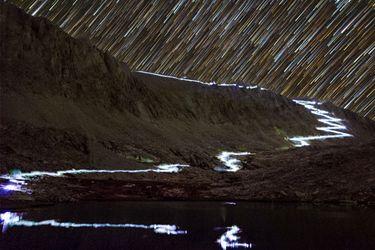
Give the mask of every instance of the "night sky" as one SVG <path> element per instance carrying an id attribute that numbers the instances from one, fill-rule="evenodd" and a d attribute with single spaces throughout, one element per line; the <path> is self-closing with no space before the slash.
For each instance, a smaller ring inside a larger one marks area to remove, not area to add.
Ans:
<path id="1" fill-rule="evenodd" d="M 237 1 L 147 0 L 88 1 L 82 0 L 13 0 L 12 2 L 21 7 L 34 16 L 44 16 L 73 36 L 87 38 L 100 49 L 108 51 L 119 59 L 127 62 L 133 70 L 141 70 L 207 81 L 215 81 L 219 83 L 241 83 L 256 84 L 289 97 L 307 97 L 329 100 L 342 107 L 350 109 L 375 120 L 375 1 L 339 0 L 274 1 L 270 0 Z"/>

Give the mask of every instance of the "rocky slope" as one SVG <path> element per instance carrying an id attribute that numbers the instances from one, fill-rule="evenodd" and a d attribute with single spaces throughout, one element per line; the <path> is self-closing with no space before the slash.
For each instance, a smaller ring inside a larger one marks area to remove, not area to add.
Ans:
<path id="1" fill-rule="evenodd" d="M 27 187 L 32 190 L 34 194 L 17 193 L 9 197 L 3 197 L 0 203 L 0 207 L 18 207 L 51 204 L 58 202 L 67 202 L 88 200 L 214 200 L 235 201 L 240 200 L 288 202 L 292 201 L 322 203 L 335 203 L 357 205 L 375 206 L 375 145 L 375 141 L 363 144 L 337 145 L 326 145 L 259 153 L 253 156 L 249 156 L 243 159 L 243 170 L 233 173 L 220 173 L 213 170 L 190 167 L 177 174 L 162 173 L 102 175 L 74 175 L 64 178 L 47 177 L 30 182 Z"/>
<path id="2" fill-rule="evenodd" d="M 162 163 L 186 163 L 193 167 L 193 172 L 198 171 L 196 176 L 203 175 L 202 185 L 207 182 L 217 183 L 219 179 L 229 180 L 233 178 L 242 183 L 248 174 L 242 172 L 234 177 L 229 177 L 213 172 L 213 168 L 219 164 L 216 155 L 222 151 L 276 152 L 294 147 L 287 137 L 322 134 L 315 129 L 321 123 L 307 109 L 280 95 L 258 89 L 250 90 L 233 87 L 212 86 L 180 80 L 133 72 L 124 63 L 116 61 L 112 56 L 93 47 L 85 41 L 73 39 L 45 19 L 32 17 L 12 5 L 0 3 L 1 49 L 0 69 L 1 83 L 0 172 L 4 173 L 16 168 L 23 171 L 40 170 L 55 170 L 75 168 L 132 169 Z M 358 145 L 375 137 L 375 122 L 329 104 L 324 105 L 337 116 L 344 119 L 352 138 L 318 142 L 319 146 L 329 148 L 334 145 Z M 174 178 L 182 178 L 186 181 L 192 179 L 189 174 L 178 177 L 163 174 L 158 177 L 141 175 L 132 178 L 161 178 L 166 181 L 165 185 L 172 185 Z M 284 155 L 292 162 L 299 158 L 300 151 L 293 149 Z M 199 197 L 224 198 L 214 191 L 211 195 L 200 195 Z M 280 164 L 277 171 L 291 171 Z M 258 197 L 239 193 L 237 197 Z M 282 162 L 283 156 L 273 162 Z M 336 151 L 347 150 L 343 146 Z M 199 185 L 194 182 L 185 185 Z"/>

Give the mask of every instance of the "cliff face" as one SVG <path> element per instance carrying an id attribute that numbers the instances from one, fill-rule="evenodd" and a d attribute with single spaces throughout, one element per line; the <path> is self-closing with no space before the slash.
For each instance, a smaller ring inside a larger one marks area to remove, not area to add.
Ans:
<path id="1" fill-rule="evenodd" d="M 280 148 L 291 147 L 291 143 L 284 138 L 290 136 L 320 134 L 315 128 L 319 124 L 316 118 L 303 107 L 282 96 L 266 91 L 202 85 L 197 83 L 132 72 L 125 64 L 117 61 L 109 55 L 98 50 L 84 41 L 74 39 L 42 18 L 36 18 L 29 16 L 12 5 L 2 3 L 0 7 L 1 45 L 0 71 L 1 77 L 1 125 L 0 160 L 5 168 L 38 169 L 69 168 L 73 166 L 98 167 L 134 167 L 143 165 L 147 162 L 186 162 L 193 166 L 207 168 L 216 165 L 215 155 L 222 150 L 249 151 L 253 152 Z M 369 137 L 374 134 L 375 128 L 374 123 L 351 113 L 347 116 L 349 125 L 356 139 Z M 333 107 L 338 113 L 342 111 Z"/>

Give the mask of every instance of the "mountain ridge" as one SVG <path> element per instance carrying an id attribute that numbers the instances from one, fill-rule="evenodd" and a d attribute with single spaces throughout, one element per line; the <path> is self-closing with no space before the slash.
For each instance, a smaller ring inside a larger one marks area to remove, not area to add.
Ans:
<path id="1" fill-rule="evenodd" d="M 209 85 L 132 71 L 126 65 L 81 40 L 71 38 L 46 20 L 29 16 L 21 10 L 9 4 L 0 3 L 1 50 L 0 67 L 1 80 L 0 109 L 0 187 L 10 187 L 3 183 L 10 178 L 7 174 L 15 170 L 25 173 L 38 172 L 53 173 L 64 170 L 69 174 L 61 177 L 47 176 L 30 182 L 27 187 L 33 190 L 32 195 L 21 193 L 3 199 L 1 206 L 19 201 L 32 203 L 87 200 L 180 199 L 229 200 L 332 201 L 353 200 L 357 202 L 370 203 L 374 201 L 374 171 L 373 162 L 375 122 L 327 103 L 319 104 L 318 113 L 287 98 L 259 88 L 247 89 L 237 86 Z M 317 129 L 327 125 L 320 121 L 322 116 L 330 120 L 325 122 L 341 129 L 354 137 L 311 141 L 311 146 L 296 148 L 290 138 L 297 136 L 317 136 L 328 132 Z M 224 152 L 227 156 L 235 152 L 242 152 L 241 160 L 228 158 L 226 164 L 243 164 L 237 172 L 217 172 L 217 167 L 225 164 L 217 157 Z M 158 171 L 164 163 L 189 166 L 178 172 Z M 75 175 L 81 168 L 96 173 L 91 175 Z M 111 170 L 121 172 L 117 175 L 112 174 Z"/>
<path id="2" fill-rule="evenodd" d="M 21 10 L 7 3 L 1 5 L 1 21 L 3 41 L 1 66 L 2 110 L 2 121 L 9 125 L 15 121 L 23 123 L 26 130 L 34 130 L 35 127 L 70 131 L 74 134 L 79 134 L 86 151 L 80 151 L 79 154 L 89 152 L 89 166 L 110 166 L 127 165 L 132 155 L 144 155 L 161 162 L 176 160 L 196 164 L 201 156 L 208 162 L 214 162 L 218 148 L 228 149 L 245 148 L 252 151 L 269 150 L 278 147 L 290 147 L 291 143 L 284 136 L 317 134 L 316 128 L 319 124 L 318 120 L 304 108 L 285 98 L 270 92 L 257 89 L 249 91 L 232 87 L 209 86 L 178 80 L 131 72 L 128 66 L 81 40 L 72 38 L 43 18 L 35 18 L 27 15 Z M 364 119 L 359 119 L 359 125 L 355 132 L 355 136 L 368 134 L 372 123 Z M 43 144 L 50 145 L 54 139 L 47 136 Z M 75 150 L 74 146 L 67 144 L 68 151 Z M 31 148 L 33 143 L 28 137 L 22 139 L 29 142 Z M 19 134 L 7 130 L 6 134 Z M 9 144 L 15 139 L 10 137 Z M 28 123 L 33 125 L 26 129 Z M 37 155 L 42 152 L 33 152 Z"/>

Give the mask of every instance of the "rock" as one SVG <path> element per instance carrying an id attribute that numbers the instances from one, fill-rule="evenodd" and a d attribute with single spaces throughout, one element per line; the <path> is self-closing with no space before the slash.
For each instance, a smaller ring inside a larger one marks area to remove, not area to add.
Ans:
<path id="1" fill-rule="evenodd" d="M 279 192 L 284 196 L 288 196 L 288 194 L 284 191 L 283 190 Z"/>
<path id="2" fill-rule="evenodd" d="M 298 198 L 303 199 L 307 196 L 306 193 L 298 191 L 295 191 L 295 194 Z"/>

